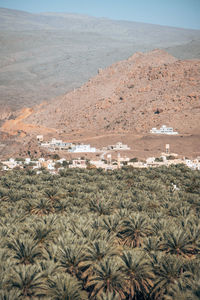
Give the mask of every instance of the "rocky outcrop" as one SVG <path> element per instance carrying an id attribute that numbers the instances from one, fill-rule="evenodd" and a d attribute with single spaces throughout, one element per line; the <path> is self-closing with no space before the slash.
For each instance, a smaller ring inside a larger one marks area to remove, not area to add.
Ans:
<path id="1" fill-rule="evenodd" d="M 198 105 L 200 98 L 200 61 L 196 60 L 180 61 L 170 55 L 164 51 L 157 49 L 147 54 L 139 53 L 135 54 L 127 60 L 115 64 L 101 71 L 97 76 L 93 78 L 80 88 L 74 91 L 56 99 L 42 108 L 34 111 L 25 121 L 26 123 L 35 124 L 49 128 L 54 128 L 69 134 L 73 131 L 83 130 L 102 131 L 117 131 L 119 130 L 143 133 L 147 133 L 152 126 L 170 125 L 180 132 L 186 133 L 190 133 L 198 127 L 199 112 Z M 185 122 L 179 122 L 185 118 Z"/>

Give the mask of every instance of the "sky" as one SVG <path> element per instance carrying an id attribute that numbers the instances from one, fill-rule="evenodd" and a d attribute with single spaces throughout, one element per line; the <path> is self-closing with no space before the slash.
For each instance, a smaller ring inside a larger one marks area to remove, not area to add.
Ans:
<path id="1" fill-rule="evenodd" d="M 200 29 L 200 0 L 0 0 L 0 7 L 22 10 L 34 13 L 47 12 L 64 12 L 84 14 L 97 17 L 104 17 L 119 20 L 124 20 L 148 23 L 187 28 Z"/>

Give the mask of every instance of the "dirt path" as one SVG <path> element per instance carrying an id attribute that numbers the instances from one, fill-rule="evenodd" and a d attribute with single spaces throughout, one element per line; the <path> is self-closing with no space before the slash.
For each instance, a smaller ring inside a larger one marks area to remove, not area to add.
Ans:
<path id="1" fill-rule="evenodd" d="M 3 125 L 2 124 L 1 131 L 9 133 L 11 135 L 15 135 L 19 133 L 20 133 L 21 137 L 26 136 L 27 133 L 33 133 L 33 132 L 46 134 L 56 132 L 56 130 L 51 128 L 46 128 L 46 127 L 29 124 L 24 123 L 23 121 L 31 115 L 34 111 L 32 108 L 26 108 L 22 110 L 20 114 L 16 119 L 12 120 L 7 120 Z"/>

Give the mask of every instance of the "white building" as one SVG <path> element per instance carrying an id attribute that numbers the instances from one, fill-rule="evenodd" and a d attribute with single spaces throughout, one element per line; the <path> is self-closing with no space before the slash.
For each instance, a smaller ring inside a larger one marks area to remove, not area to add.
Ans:
<path id="1" fill-rule="evenodd" d="M 51 138 L 53 139 L 49 142 L 47 142 L 41 143 L 41 147 L 48 148 L 50 150 L 55 150 L 55 148 L 59 148 L 60 150 L 65 149 L 67 149 L 73 145 L 71 143 L 63 142 L 62 140 L 58 140 L 54 138 Z"/>
<path id="2" fill-rule="evenodd" d="M 30 164 L 31 160 L 30 158 L 25 158 L 25 164 Z"/>
<path id="3" fill-rule="evenodd" d="M 50 147 L 50 143 L 48 142 L 44 142 L 46 143 L 41 143 L 41 147 L 48 148 Z"/>
<path id="4" fill-rule="evenodd" d="M 2 170 L 4 171 L 8 171 L 9 169 L 6 165 L 4 166 L 2 166 Z"/>
<path id="5" fill-rule="evenodd" d="M 9 161 L 7 161 L 1 162 L 8 167 L 10 169 L 12 169 L 18 166 L 19 165 L 18 162 L 15 161 L 15 159 L 11 158 L 10 157 Z"/>
<path id="6" fill-rule="evenodd" d="M 36 164 L 33 166 L 33 169 L 38 169 L 44 166 L 45 162 L 45 158 L 39 158 L 38 161 L 33 162 Z"/>
<path id="7" fill-rule="evenodd" d="M 135 168 L 147 168 L 147 164 L 139 161 L 137 162 L 128 162 L 128 166 L 131 166 Z"/>
<path id="8" fill-rule="evenodd" d="M 37 160 L 41 163 L 45 162 L 45 158 L 42 157 Z"/>
<path id="9" fill-rule="evenodd" d="M 130 146 L 129 148 L 128 145 L 120 143 L 122 142 L 117 142 L 119 143 L 116 143 L 115 148 L 115 150 L 130 150 Z"/>
<path id="10" fill-rule="evenodd" d="M 47 164 L 47 169 L 50 170 L 54 170 L 55 168 L 54 169 L 54 164 L 50 162 Z"/>
<path id="11" fill-rule="evenodd" d="M 39 142 L 43 142 L 43 135 L 37 135 L 37 137 L 36 137 L 38 141 Z"/>
<path id="12" fill-rule="evenodd" d="M 72 164 L 69 165 L 69 168 L 87 168 L 86 161 L 81 159 L 76 159 L 78 160 L 74 160 L 73 159 Z"/>
<path id="13" fill-rule="evenodd" d="M 114 145 L 111 145 L 107 147 L 107 149 L 112 150 L 130 150 L 130 147 L 127 147 L 129 146 L 120 142 L 118 142 Z"/>
<path id="14" fill-rule="evenodd" d="M 167 160 L 166 155 L 161 155 L 160 157 L 162 158 L 163 162 L 167 162 Z"/>
<path id="15" fill-rule="evenodd" d="M 146 163 L 149 164 L 153 164 L 155 161 L 155 157 L 150 157 L 146 159 Z"/>
<path id="16" fill-rule="evenodd" d="M 71 149 L 69 149 L 69 152 L 78 153 L 83 153 L 92 152 L 92 153 L 96 152 L 96 148 L 92 147 L 88 144 L 89 145 L 80 144 L 82 145 L 76 145 L 71 147 Z"/>
<path id="17" fill-rule="evenodd" d="M 92 165 L 96 166 L 96 168 L 106 168 L 107 166 L 108 165 L 104 163 L 106 162 L 100 160 L 96 161 L 91 160 L 90 163 Z"/>
<path id="18" fill-rule="evenodd" d="M 61 163 L 61 164 L 65 161 L 67 160 L 64 158 L 62 158 L 58 160 L 57 159 L 57 163 Z"/>
<path id="19" fill-rule="evenodd" d="M 64 147 L 62 148 L 69 147 L 73 144 L 66 142 L 61 141 L 63 140 L 57 140 L 54 138 L 53 137 L 50 143 L 49 142 L 50 146 L 61 147 L 61 148 Z"/>
<path id="20" fill-rule="evenodd" d="M 172 127 L 167 127 L 166 125 L 162 125 L 160 129 L 154 128 L 153 127 L 150 131 L 150 133 L 157 134 L 163 134 L 174 135 L 178 134 L 178 132 L 174 132 Z"/>
<path id="21" fill-rule="evenodd" d="M 11 163 L 15 163 L 15 159 L 14 158 L 10 158 L 9 161 Z"/>
<path id="22" fill-rule="evenodd" d="M 193 160 L 185 159 L 184 162 L 190 169 L 196 170 L 200 170 L 200 164 L 198 160 L 197 159 L 192 161 Z"/>
<path id="23" fill-rule="evenodd" d="M 62 140 L 58 140 L 54 138 L 52 138 L 51 142 L 49 144 L 53 146 L 60 146 L 64 143 L 63 142 Z"/>

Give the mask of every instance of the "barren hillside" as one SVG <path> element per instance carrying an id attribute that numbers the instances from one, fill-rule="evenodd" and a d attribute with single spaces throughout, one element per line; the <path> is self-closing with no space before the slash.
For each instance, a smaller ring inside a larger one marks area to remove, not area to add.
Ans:
<path id="1" fill-rule="evenodd" d="M 0 8 L 0 97 L 1 113 L 6 105 L 8 109 L 14 110 L 25 107 L 29 107 L 51 99 L 70 91 L 78 87 L 87 82 L 89 78 L 96 75 L 98 69 L 107 67 L 115 62 L 126 59 L 135 52 L 148 52 L 155 48 L 168 49 L 168 52 L 180 59 L 187 59 L 200 58 L 200 31 L 133 22 L 118 21 L 81 15 L 67 14 L 32 14 L 24 12 Z M 5 111 L 2 117 L 0 113 L 1 121 L 7 111 Z"/>
<path id="2" fill-rule="evenodd" d="M 129 144 L 134 149 L 136 155 L 146 156 L 162 150 L 165 143 L 173 144 L 174 151 L 194 155 L 200 155 L 200 60 L 178 60 L 162 50 L 155 50 L 146 54 L 140 53 L 135 54 L 127 60 L 119 62 L 103 70 L 99 70 L 99 74 L 94 77 L 81 87 L 63 96 L 54 99 L 49 103 L 44 103 L 31 109 L 24 109 L 3 124 L 0 130 L 12 135 L 16 135 L 18 140 L 24 138 L 23 142 L 32 138 L 37 134 L 44 134 L 46 138 L 53 137 L 60 137 L 66 140 L 81 142 L 88 142 L 96 146 L 102 146 L 120 140 Z M 181 134 L 177 137 L 149 137 L 149 130 L 153 127 L 159 127 L 164 124 L 171 126 Z"/>
<path id="3" fill-rule="evenodd" d="M 54 100 L 50 103 L 40 107 L 26 119 L 27 123 L 58 129 L 64 133 L 70 133 L 74 131 L 83 131 L 122 132 L 148 133 L 152 127 L 164 124 L 173 126 L 179 133 L 187 134 L 198 132 L 199 128 L 200 104 L 200 61 L 196 60 L 190 61 L 182 61 L 178 60 L 162 50 L 156 50 L 146 54 L 139 53 L 135 54 L 127 60 L 115 64 L 104 70 L 100 70 L 98 75 L 80 88 Z"/>

